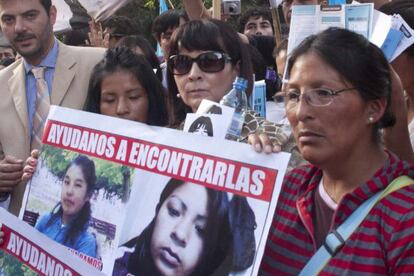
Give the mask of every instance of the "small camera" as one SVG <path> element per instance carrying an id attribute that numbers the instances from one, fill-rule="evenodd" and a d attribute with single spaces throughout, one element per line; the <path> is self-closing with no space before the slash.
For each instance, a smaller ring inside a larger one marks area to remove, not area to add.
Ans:
<path id="1" fill-rule="evenodd" d="M 222 0 L 222 14 L 227 15 L 237 15 L 241 13 L 241 0 Z"/>

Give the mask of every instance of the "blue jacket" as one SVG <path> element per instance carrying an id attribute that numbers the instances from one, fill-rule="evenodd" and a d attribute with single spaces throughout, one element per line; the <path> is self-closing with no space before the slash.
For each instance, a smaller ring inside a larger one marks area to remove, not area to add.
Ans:
<path id="1" fill-rule="evenodd" d="M 64 243 L 65 234 L 68 231 L 69 225 L 63 225 L 61 217 L 56 218 L 54 222 L 48 226 L 45 226 L 53 214 L 49 213 L 40 218 L 40 219 L 36 225 L 35 228 L 50 238 L 61 244 L 80 252 L 92 257 L 96 258 L 97 252 L 97 244 L 95 236 L 87 231 L 87 227 L 83 230 L 75 240 L 74 244 Z"/>

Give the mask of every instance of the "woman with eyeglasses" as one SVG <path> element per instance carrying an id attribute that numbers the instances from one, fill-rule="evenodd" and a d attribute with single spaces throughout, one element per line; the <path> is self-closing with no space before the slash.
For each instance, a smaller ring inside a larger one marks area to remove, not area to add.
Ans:
<path id="1" fill-rule="evenodd" d="M 245 44 L 243 44 L 237 33 L 226 23 L 218 20 L 193 20 L 181 26 L 173 35 L 171 39 L 170 50 L 167 64 L 168 68 L 167 77 L 169 92 L 169 103 L 172 110 L 172 115 L 169 120 L 172 127 L 179 127 L 185 119 L 187 113 L 196 112 L 203 99 L 219 102 L 222 98 L 232 87 L 234 81 L 237 76 L 247 79 L 249 84 L 247 94 L 250 94 L 253 84 L 253 76 L 250 57 Z M 276 126 L 272 125 L 274 131 L 265 135 L 250 135 L 267 123 L 262 117 L 253 129 L 244 126 L 241 140 L 248 140 L 260 151 L 263 147 L 265 152 L 280 151 L 280 145 L 287 139 Z M 248 112 L 245 121 L 250 121 L 255 116 L 252 112 Z"/>
<path id="2" fill-rule="evenodd" d="M 412 164 L 401 160 L 393 153 L 385 149 L 382 143 L 380 129 L 392 126 L 395 121 L 390 109 L 391 89 L 390 67 L 381 50 L 358 34 L 342 29 L 331 28 L 315 36 L 309 37 L 293 51 L 287 65 L 288 82 L 284 89 L 286 96 L 286 111 L 301 155 L 311 164 L 293 170 L 286 175 L 283 184 L 261 267 L 262 275 L 298 275 L 318 249 L 325 250 L 326 256 L 331 256 L 325 265 L 321 259 L 316 259 L 320 267 L 309 275 L 360 275 L 365 274 L 388 275 L 412 275 L 414 271 L 414 185 L 407 186 L 387 195 L 376 203 L 348 238 L 344 238 L 337 230 L 354 211 L 377 193 L 382 191 L 396 178 L 403 175 L 414 177 L 414 168 Z M 340 245 L 343 238 L 343 243 L 336 248 L 331 246 L 336 240 Z"/>

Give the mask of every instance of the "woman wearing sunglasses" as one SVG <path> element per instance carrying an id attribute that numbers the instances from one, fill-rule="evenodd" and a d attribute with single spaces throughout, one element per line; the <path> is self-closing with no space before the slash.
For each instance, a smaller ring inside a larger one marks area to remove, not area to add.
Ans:
<path id="1" fill-rule="evenodd" d="M 240 39 L 238 35 L 227 23 L 216 20 L 193 20 L 180 27 L 172 36 L 168 61 L 168 67 L 167 78 L 169 90 L 169 103 L 172 108 L 172 115 L 169 119 L 171 127 L 179 127 L 185 119 L 187 113 L 195 112 L 204 98 L 218 103 L 231 88 L 236 77 L 240 76 L 248 80 L 248 95 L 250 94 L 253 84 L 253 75 L 250 56 L 246 46 Z M 245 124 L 242 134 L 242 140 L 247 140 L 259 150 L 263 147 L 265 152 L 280 151 L 280 146 L 287 138 L 273 125 L 273 133 L 256 135 L 251 135 L 255 129 L 248 129 Z M 256 132 L 262 131 L 260 127 L 268 123 L 261 118 L 256 126 Z M 246 116 L 247 120 L 255 116 L 252 112 L 248 112 Z"/>
<path id="2" fill-rule="evenodd" d="M 356 224 L 348 239 L 342 225 L 347 218 L 358 213 L 357 209 L 386 188 L 398 177 L 404 175 L 414 178 L 414 168 L 412 164 L 401 160 L 393 153 L 384 149 L 380 129 L 394 126 L 395 118 L 391 110 L 391 74 L 390 67 L 381 50 L 361 36 L 348 30 L 331 28 L 315 36 L 309 37 L 292 52 L 287 66 L 288 82 L 285 88 L 287 115 L 298 147 L 302 155 L 311 164 L 291 170 L 285 177 L 261 267 L 263 275 L 298 275 L 319 248 L 328 258 L 315 258 L 319 269 L 303 272 L 304 275 L 339 275 L 414 275 L 414 185 L 403 187 L 374 202 L 373 208 L 367 211 L 359 225 L 353 218 L 347 229 Z"/>

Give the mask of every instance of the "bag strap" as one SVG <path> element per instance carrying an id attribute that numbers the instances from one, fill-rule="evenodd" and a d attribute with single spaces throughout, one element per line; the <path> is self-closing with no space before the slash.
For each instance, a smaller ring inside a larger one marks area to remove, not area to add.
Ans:
<path id="1" fill-rule="evenodd" d="M 335 230 L 332 230 L 327 236 L 324 243 L 307 263 L 300 273 L 300 276 L 316 275 L 320 273 L 333 256 L 339 251 L 340 251 L 345 242 L 362 222 L 370 211 L 382 198 L 399 189 L 410 185 L 414 183 L 414 180 L 407 176 L 400 176 L 392 181 L 384 190 L 378 192 L 373 196 L 366 200 Z"/>

